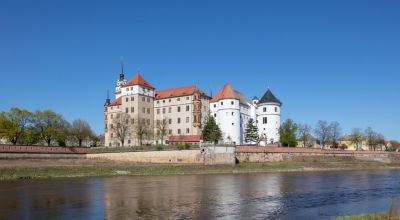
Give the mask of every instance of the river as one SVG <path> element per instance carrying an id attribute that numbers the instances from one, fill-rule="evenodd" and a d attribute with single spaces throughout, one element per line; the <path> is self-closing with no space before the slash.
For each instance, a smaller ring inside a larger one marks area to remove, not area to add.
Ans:
<path id="1" fill-rule="evenodd" d="M 400 189 L 400 170 L 361 170 L 359 171 L 295 172 L 285 173 L 218 174 L 212 175 L 133 176 L 128 177 L 90 178 L 67 178 L 53 179 L 0 181 L 0 219 L 6 219 L 217 219 L 328 219 L 342 215 L 366 213 L 385 210 L 389 199 L 393 193 Z"/>

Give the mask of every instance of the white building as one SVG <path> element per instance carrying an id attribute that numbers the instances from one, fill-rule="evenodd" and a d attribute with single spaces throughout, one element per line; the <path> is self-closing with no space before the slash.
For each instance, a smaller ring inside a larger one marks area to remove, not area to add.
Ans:
<path id="1" fill-rule="evenodd" d="M 228 82 L 212 99 L 210 102 L 210 108 L 212 116 L 214 116 L 218 125 L 223 133 L 224 142 L 232 142 L 237 145 L 250 144 L 245 142 L 244 132 L 249 119 L 253 118 L 258 129 L 259 133 L 259 137 L 261 137 L 269 143 L 279 142 L 279 135 L 278 130 L 280 126 L 280 108 L 282 104 L 279 99 L 276 98 L 269 89 L 259 101 L 257 97 L 253 97 L 253 102 L 248 102 L 244 95 L 241 93 L 232 89 L 231 85 Z M 260 144 L 264 146 L 266 144 L 263 140 Z"/>

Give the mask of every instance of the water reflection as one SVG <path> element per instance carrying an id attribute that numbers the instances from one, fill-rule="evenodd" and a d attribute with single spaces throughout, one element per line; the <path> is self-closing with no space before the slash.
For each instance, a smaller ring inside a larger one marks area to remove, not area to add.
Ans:
<path id="1" fill-rule="evenodd" d="M 366 212 L 383 211 L 386 205 L 387 199 L 394 191 L 399 189 L 399 182 L 400 172 L 393 170 L 376 170 L 368 171 L 314 172 L 292 173 L 229 174 L 207 175 L 142 176 L 136 177 L 90 178 L 82 178 L 47 180 L 0 181 L 0 218 L 9 219 L 158 219 L 213 219 L 217 218 L 226 219 L 243 219 L 247 218 L 258 219 L 321 219 L 324 215 L 326 219 L 344 214 L 354 214 Z"/>

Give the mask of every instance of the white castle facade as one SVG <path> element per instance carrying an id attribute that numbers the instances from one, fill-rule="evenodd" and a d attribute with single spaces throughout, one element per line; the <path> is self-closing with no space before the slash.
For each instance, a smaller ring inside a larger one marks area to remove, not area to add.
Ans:
<path id="1" fill-rule="evenodd" d="M 123 71 L 121 61 L 121 73 L 115 88 L 115 99 L 112 103 L 108 96 L 104 108 L 104 114 L 105 146 L 119 146 L 122 144 L 109 128 L 112 127 L 112 120 L 117 114 L 126 113 L 133 119 L 139 116 L 146 121 L 149 126 L 153 125 L 155 121 L 167 120 L 169 124 L 169 131 L 170 137 L 177 136 L 181 139 L 183 135 L 187 140 L 200 139 L 201 135 L 201 131 L 207 115 L 209 111 L 215 119 L 223 134 L 223 138 L 222 142 L 230 142 L 237 145 L 250 144 L 255 143 L 247 143 L 244 135 L 248 121 L 251 117 L 258 128 L 259 136 L 261 140 L 260 145 L 265 145 L 271 143 L 279 142 L 280 112 L 282 103 L 272 93 L 269 88 L 260 100 L 255 96 L 250 103 L 243 94 L 234 90 L 228 82 L 214 97 L 208 95 L 195 86 L 188 86 L 163 90 L 157 90 L 148 83 L 139 73 L 129 81 L 126 80 Z M 131 146 L 138 145 L 137 140 L 126 139 L 124 142 L 126 146 Z M 148 140 L 143 143 L 150 144 L 159 144 L 158 140 Z M 164 144 L 169 144 L 166 140 Z"/>

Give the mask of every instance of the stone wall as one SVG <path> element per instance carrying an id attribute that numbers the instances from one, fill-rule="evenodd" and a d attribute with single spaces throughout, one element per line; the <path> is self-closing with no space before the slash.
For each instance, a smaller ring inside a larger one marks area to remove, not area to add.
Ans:
<path id="1" fill-rule="evenodd" d="M 396 152 L 368 151 L 354 151 L 332 150 L 327 150 L 303 148 L 272 147 L 250 146 L 236 146 L 236 157 L 239 162 L 247 161 L 248 162 L 258 162 L 277 161 L 275 162 L 284 161 L 302 161 L 306 162 L 315 161 L 322 161 L 326 162 L 331 161 L 346 161 L 357 160 L 370 161 L 387 162 L 391 162 L 395 161 L 400 162 L 400 153 Z"/>
<path id="2" fill-rule="evenodd" d="M 48 146 L 36 146 L 16 145 L 0 145 L 0 153 L 6 152 L 11 153 L 68 153 L 73 153 L 71 154 L 78 153 L 87 153 L 90 149 L 91 148 L 81 147 L 68 147 Z"/>
<path id="3" fill-rule="evenodd" d="M 100 159 L 120 161 L 128 161 L 142 163 L 203 163 L 201 155 L 200 150 L 177 150 L 173 151 L 158 151 L 136 152 L 127 152 L 105 153 L 87 153 L 87 159 Z"/>
<path id="4" fill-rule="evenodd" d="M 1 152 L 0 155 L 0 159 L 86 159 L 86 155 L 85 154 L 81 154 L 61 153 L 5 153 Z"/>
<path id="5" fill-rule="evenodd" d="M 201 156 L 205 165 L 234 165 L 236 164 L 235 155 L 235 145 L 220 144 L 218 145 L 213 144 L 201 143 Z"/>

